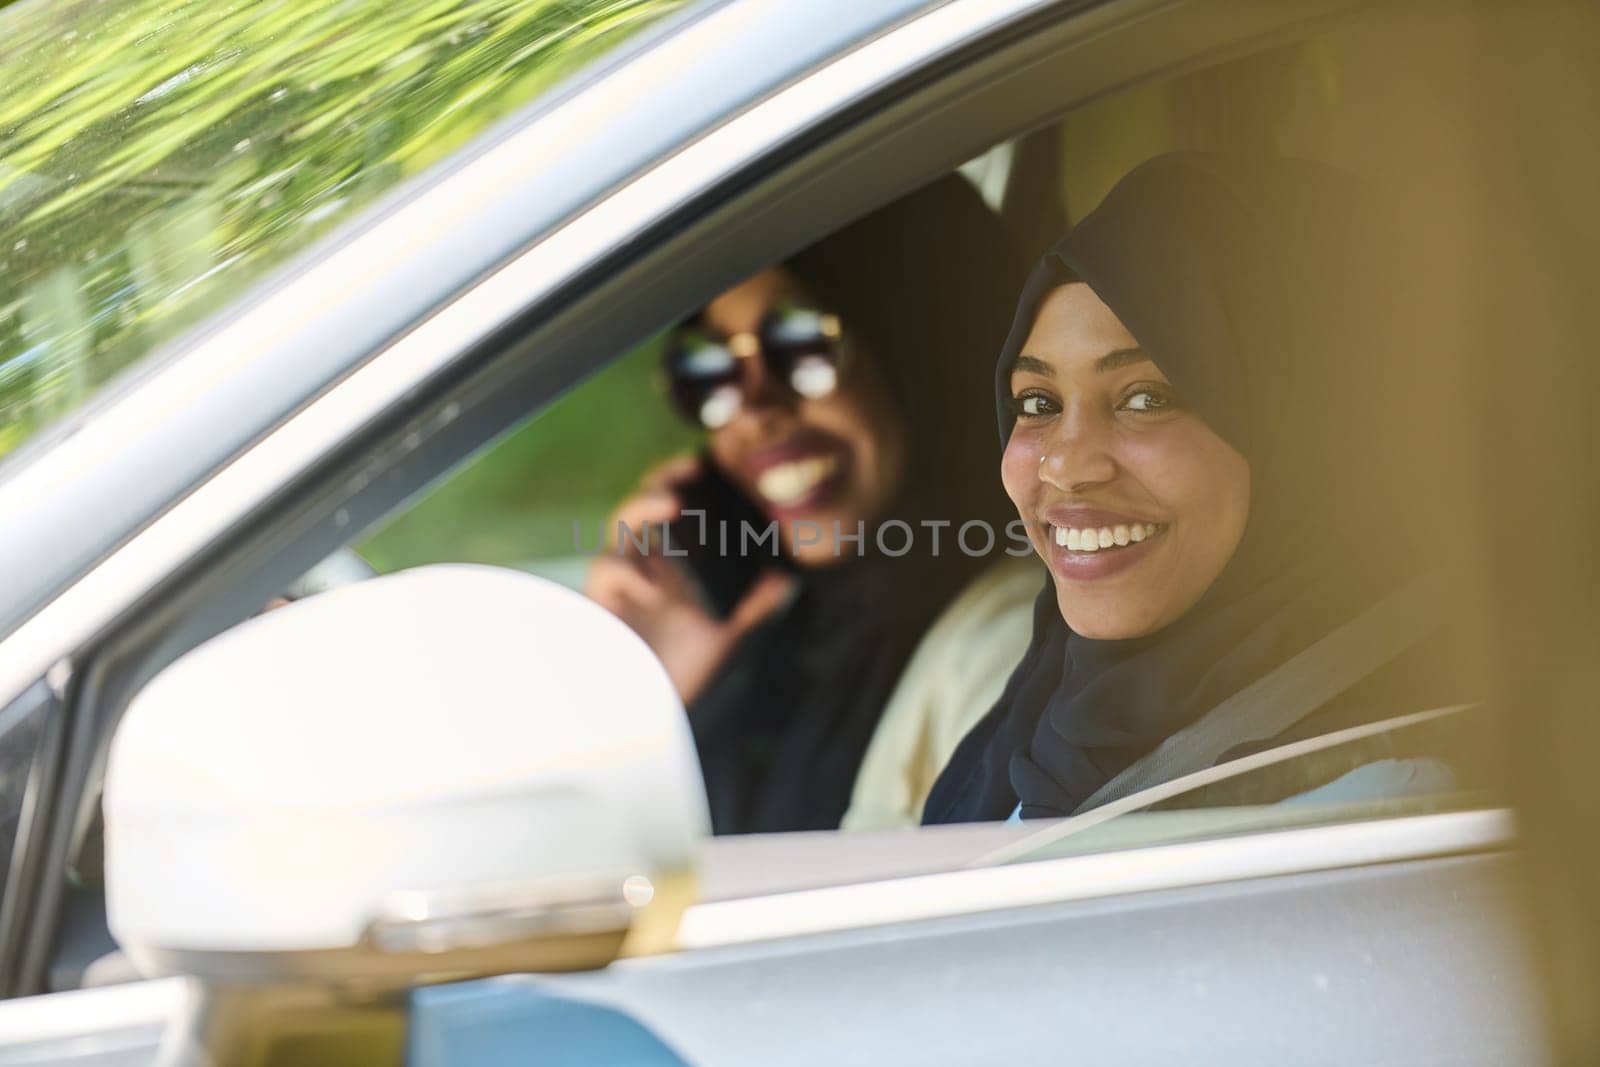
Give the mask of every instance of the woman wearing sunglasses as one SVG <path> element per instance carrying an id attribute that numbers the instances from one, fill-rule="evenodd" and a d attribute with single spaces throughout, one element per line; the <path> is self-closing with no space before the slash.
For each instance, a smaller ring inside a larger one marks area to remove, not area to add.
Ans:
<path id="1" fill-rule="evenodd" d="M 964 180 L 954 175 L 903 199 L 720 294 L 671 333 L 664 366 L 673 405 L 705 434 L 701 452 L 657 469 L 614 516 L 630 530 L 668 522 L 692 555 L 692 567 L 659 551 L 600 556 L 592 569 L 587 592 L 634 627 L 660 656 L 687 704 L 717 833 L 831 828 L 840 824 L 863 752 L 905 662 L 935 615 L 987 560 L 958 550 L 955 533 L 967 520 L 984 519 L 1001 535 L 989 559 L 1000 558 L 1006 515 L 996 479 L 994 432 L 969 401 L 989 375 L 979 355 L 1003 339 L 1017 277 L 999 221 Z M 741 523 L 757 531 L 776 521 L 778 544 L 741 545 Z M 705 512 L 708 547 L 698 544 L 700 519 L 682 520 L 685 508 Z M 730 531 L 725 551 L 718 535 L 722 523 Z M 894 519 L 911 528 L 882 531 Z"/>

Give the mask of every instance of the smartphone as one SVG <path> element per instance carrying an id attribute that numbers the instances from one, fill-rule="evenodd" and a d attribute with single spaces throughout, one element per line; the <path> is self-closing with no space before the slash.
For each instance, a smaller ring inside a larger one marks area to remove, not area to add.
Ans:
<path id="1" fill-rule="evenodd" d="M 770 538 L 758 545 L 744 533 L 744 524 L 757 535 L 764 533 L 769 522 L 758 506 L 718 470 L 707 455 L 701 454 L 701 475 L 677 487 L 684 513 L 703 512 L 703 520 L 700 514 L 685 514 L 668 525 L 668 541 L 676 562 L 689 572 L 700 589 L 707 609 L 718 618 L 727 618 L 763 570 L 785 565 L 781 549 Z"/>

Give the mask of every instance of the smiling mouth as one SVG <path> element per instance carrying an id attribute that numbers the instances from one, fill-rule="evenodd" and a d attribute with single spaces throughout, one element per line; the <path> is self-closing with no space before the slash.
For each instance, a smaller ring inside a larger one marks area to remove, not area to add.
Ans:
<path id="1" fill-rule="evenodd" d="M 1055 544 L 1072 552 L 1087 554 L 1115 550 L 1146 541 L 1163 533 L 1167 528 L 1167 524 L 1147 523 L 1134 523 L 1109 526 L 1076 528 L 1050 525 L 1051 534 Z"/>
<path id="2" fill-rule="evenodd" d="M 757 491 L 766 501 L 779 506 L 791 506 L 808 498 L 829 480 L 839 468 L 839 456 L 830 454 L 809 457 L 773 465 L 762 472 L 754 483 Z"/>

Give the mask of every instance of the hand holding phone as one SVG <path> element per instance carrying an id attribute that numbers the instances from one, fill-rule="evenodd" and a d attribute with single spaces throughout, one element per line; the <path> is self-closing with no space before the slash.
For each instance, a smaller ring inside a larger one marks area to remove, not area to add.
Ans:
<path id="1" fill-rule="evenodd" d="M 631 626 L 643 638 L 661 660 L 685 704 L 691 701 L 715 674 L 741 638 L 780 608 L 795 588 L 793 577 L 777 567 L 762 568 L 763 558 L 726 567 L 704 554 L 717 552 L 716 524 L 730 508 L 723 491 L 737 492 L 698 455 L 670 460 L 646 474 L 638 491 L 624 501 L 607 525 L 607 549 L 593 560 L 584 592 Z M 667 557 L 661 537 L 649 537 L 645 551 L 635 542 L 648 527 L 688 523 L 667 538 L 674 551 L 688 551 L 698 539 L 699 519 L 683 516 L 683 510 L 706 505 L 710 545 L 701 544 L 694 555 Z M 634 536 L 618 537 L 619 523 Z M 701 575 L 715 575 L 716 590 Z"/>

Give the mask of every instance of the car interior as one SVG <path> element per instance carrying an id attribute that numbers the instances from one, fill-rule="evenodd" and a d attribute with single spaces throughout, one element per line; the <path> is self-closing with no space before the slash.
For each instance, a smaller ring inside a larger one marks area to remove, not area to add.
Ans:
<path id="1" fill-rule="evenodd" d="M 294 493 L 269 502 L 250 531 L 208 556 L 102 651 L 76 692 L 95 717 L 71 738 L 84 801 L 71 833 L 45 855 L 67 872 L 57 901 L 32 901 L 9 991 L 60 990 L 129 976 L 105 961 L 116 950 L 104 923 L 96 778 L 113 723 L 129 699 L 159 668 L 200 640 L 256 613 L 325 559 L 353 551 L 380 575 L 441 561 L 512 567 L 581 589 L 588 561 L 580 546 L 654 463 L 694 446 L 696 435 L 670 411 L 659 372 L 663 331 L 714 293 L 942 174 L 958 171 L 999 217 L 1020 261 L 1030 262 L 1140 161 L 1177 149 L 1301 155 L 1388 182 L 1408 195 L 1426 198 L 1429 177 L 1465 151 L 1433 122 L 1429 102 L 1399 108 L 1447 57 L 1437 25 L 1397 7 L 1316 21 L 1268 16 L 1224 16 L 1199 26 L 1178 15 L 1099 28 L 1034 26 L 980 58 L 951 57 L 941 75 L 845 118 L 730 186 L 709 189 L 664 227 L 596 266 L 583 290 L 504 324 L 494 345 L 470 352 L 402 410 L 309 468 Z M 1022 860 L 1254 832 L 1286 826 L 1492 806 L 1495 798 L 1478 793 L 1304 811 L 1250 805 L 1247 788 L 1211 801 L 1204 781 L 1158 802 L 1141 819 L 1109 822 L 1008 854 Z M 797 835 L 795 849 L 856 849 L 860 878 L 973 864 L 1020 835 L 1004 831 L 972 836 L 966 849 L 925 848 L 886 859 L 872 844 L 817 843 L 849 835 Z M 761 879 L 730 858 L 740 847 L 781 855 L 781 842 L 714 843 L 708 864 L 728 866 L 723 897 L 839 878 L 812 863 L 772 864 Z M 20 797 L 41 719 L 31 735 L 6 735 L 0 786 L 14 841 L 31 818 Z M 355 567 L 300 588 L 323 588 L 360 575 Z"/>

